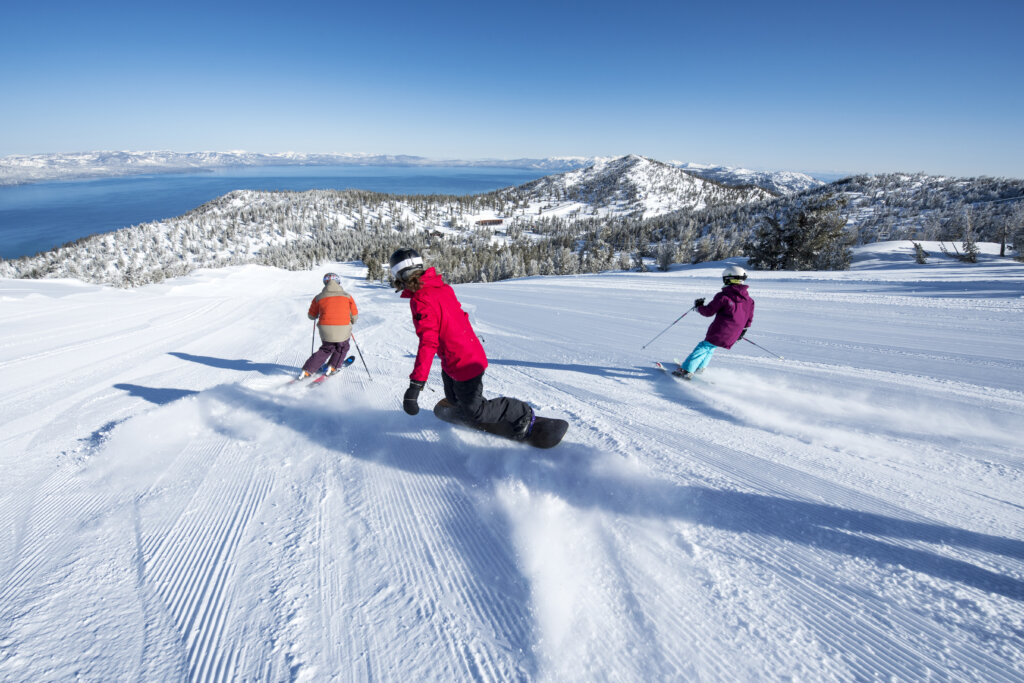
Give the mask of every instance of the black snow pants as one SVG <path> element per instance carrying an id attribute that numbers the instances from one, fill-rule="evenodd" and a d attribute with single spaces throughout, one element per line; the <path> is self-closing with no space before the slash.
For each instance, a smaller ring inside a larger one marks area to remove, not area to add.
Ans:
<path id="1" fill-rule="evenodd" d="M 455 404 L 465 418 L 485 427 L 487 431 L 502 436 L 515 438 L 525 434 L 531 423 L 533 416 L 533 410 L 528 404 L 515 398 L 503 397 L 488 400 L 483 397 L 482 386 L 483 374 L 466 381 L 456 381 L 446 373 L 442 372 L 445 396 L 450 403 Z"/>

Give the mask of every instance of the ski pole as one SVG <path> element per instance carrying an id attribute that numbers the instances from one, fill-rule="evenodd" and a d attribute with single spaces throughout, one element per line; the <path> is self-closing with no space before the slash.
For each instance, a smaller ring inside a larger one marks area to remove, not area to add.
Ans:
<path id="1" fill-rule="evenodd" d="M 366 371 L 371 382 L 372 382 L 372 377 L 369 371 L 362 353 L 357 344 L 356 340 L 354 333 L 350 335 L 353 342 Z"/>
<path id="2" fill-rule="evenodd" d="M 744 340 L 754 345 L 764 351 L 777 358 L 784 360 L 784 357 L 783 357 L 768 350 L 756 343 L 745 337 L 743 337 Z"/>
<path id="3" fill-rule="evenodd" d="M 313 326 L 311 342 L 311 356 L 314 352 L 316 333 L 317 321 L 314 318 L 313 322 Z"/>
<path id="4" fill-rule="evenodd" d="M 694 310 L 697 307 L 695 306 L 689 309 L 685 312 L 665 329 L 644 345 L 640 349 L 644 349 L 653 342 L 659 337 L 666 332 L 673 326 L 677 323 L 690 312 Z"/>

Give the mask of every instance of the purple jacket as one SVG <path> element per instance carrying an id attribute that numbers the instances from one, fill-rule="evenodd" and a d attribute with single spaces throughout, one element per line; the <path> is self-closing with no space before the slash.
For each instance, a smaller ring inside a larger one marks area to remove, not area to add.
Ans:
<path id="1" fill-rule="evenodd" d="M 752 324 L 755 301 L 747 294 L 748 285 L 727 285 L 707 304 L 696 308 L 701 315 L 708 317 L 715 316 L 707 332 L 705 340 L 718 347 L 731 348 L 738 340 L 743 330 Z"/>

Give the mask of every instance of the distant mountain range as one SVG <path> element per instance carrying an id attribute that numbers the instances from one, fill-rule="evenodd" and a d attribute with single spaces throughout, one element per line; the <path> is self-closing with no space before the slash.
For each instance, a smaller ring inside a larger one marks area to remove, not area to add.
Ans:
<path id="1" fill-rule="evenodd" d="M 611 157 L 562 157 L 470 160 L 441 160 L 409 155 L 348 154 L 254 153 L 241 151 L 180 153 L 167 151 L 93 151 L 91 152 L 29 155 L 14 155 L 0 158 L 0 185 L 21 184 L 54 180 L 164 173 L 196 172 L 231 167 L 286 166 L 389 166 L 406 167 L 425 166 L 534 169 L 550 173 L 556 173 L 580 169 L 610 161 Z M 758 186 L 776 195 L 789 194 L 822 185 L 822 182 L 802 173 L 786 172 L 764 172 L 679 162 L 670 162 L 691 174 L 726 185 L 738 186 L 749 185 Z"/>

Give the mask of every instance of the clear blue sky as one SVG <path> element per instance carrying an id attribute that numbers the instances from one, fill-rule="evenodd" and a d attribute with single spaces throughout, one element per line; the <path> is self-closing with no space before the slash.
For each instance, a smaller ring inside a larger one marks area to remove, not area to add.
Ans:
<path id="1" fill-rule="evenodd" d="M 812 172 L 913 172 L 1024 177 L 1024 1 L 750 2 L 542 1 L 496 2 L 215 2 L 6 2 L 0 16 L 0 155 L 97 150 L 364 152 L 472 159 L 637 153 L 657 159 Z"/>

